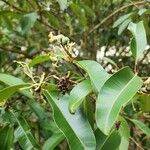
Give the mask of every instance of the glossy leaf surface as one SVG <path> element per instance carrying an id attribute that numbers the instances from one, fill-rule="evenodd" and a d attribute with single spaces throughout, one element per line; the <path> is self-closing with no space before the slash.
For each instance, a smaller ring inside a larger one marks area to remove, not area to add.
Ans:
<path id="1" fill-rule="evenodd" d="M 99 129 L 107 135 L 110 131 L 114 124 L 117 119 L 119 113 L 122 107 L 130 101 L 130 100 L 142 86 L 142 81 L 138 76 L 133 74 L 132 70 L 129 68 L 127 67 L 120 70 L 109 78 L 105 83 L 100 92 L 97 99 L 96 104 L 96 121 L 99 128 Z"/>
<path id="2" fill-rule="evenodd" d="M 75 111 L 80 105 L 83 101 L 86 96 L 92 91 L 92 88 L 89 80 L 85 80 L 75 86 L 72 90 L 69 97 L 69 109 L 71 113 L 74 113 Z"/>
<path id="3" fill-rule="evenodd" d="M 146 48 L 147 44 L 146 32 L 144 26 L 143 21 L 140 21 L 140 22 L 136 24 L 134 23 L 130 23 L 128 27 L 128 28 L 131 32 L 133 35 L 133 39 L 134 37 L 135 43 L 134 41 L 135 46 L 131 46 L 131 50 L 133 54 L 133 55 L 137 61 L 138 58 L 139 60 L 139 58 Z M 133 42 L 132 43 L 133 45 Z"/>
<path id="4" fill-rule="evenodd" d="M 91 127 L 88 121 L 84 115 L 82 111 L 83 110 L 78 109 L 74 115 L 71 114 L 68 109 L 68 95 L 63 96 L 61 99 L 57 100 L 57 98 L 50 93 L 45 90 L 44 89 L 44 94 L 51 106 L 53 110 L 53 113 L 54 119 L 56 123 L 59 128 L 64 134 L 67 139 L 69 146 L 71 150 L 76 150 L 78 149 L 83 150 L 85 149 L 90 150 L 94 150 L 96 146 L 95 138 Z"/>
<path id="5" fill-rule="evenodd" d="M 78 61 L 79 66 L 85 70 L 88 74 L 90 78 L 91 82 L 91 83 L 94 87 L 94 90 L 98 92 L 99 92 L 101 88 L 105 82 L 109 77 L 109 75 L 107 73 L 100 64 L 94 61 L 89 60 L 86 60 L 82 61 Z"/>

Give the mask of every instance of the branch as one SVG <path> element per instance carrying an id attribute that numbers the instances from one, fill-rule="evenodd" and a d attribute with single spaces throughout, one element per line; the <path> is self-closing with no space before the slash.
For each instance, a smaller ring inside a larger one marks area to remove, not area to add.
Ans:
<path id="1" fill-rule="evenodd" d="M 99 23 L 92 28 L 89 32 L 90 33 L 91 33 L 95 30 L 97 29 L 108 20 L 121 11 L 129 7 L 137 5 L 141 5 L 149 1 L 142 0 L 144 1 L 139 1 L 134 3 L 128 4 L 118 9 L 109 15 L 105 18 Z"/>
<path id="2" fill-rule="evenodd" d="M 11 52 L 18 54 L 24 55 L 26 58 L 31 58 L 33 57 L 27 54 L 29 53 L 23 52 L 23 51 L 12 48 L 10 49 L 3 47 L 0 46 L 0 51 L 4 51 Z"/>
<path id="3" fill-rule="evenodd" d="M 5 0 L 2 0 L 3 2 L 17 11 L 21 13 L 30 13 L 26 11 L 19 8 Z M 37 21 L 50 28 L 51 29 L 53 29 L 55 31 L 59 31 L 57 29 L 49 25 L 49 24 L 45 22 L 40 18 L 41 19 L 37 19 Z"/>
<path id="4" fill-rule="evenodd" d="M 141 64 L 145 58 L 146 58 L 150 51 L 150 49 L 148 49 L 144 54 L 142 59 L 137 63 L 140 64 Z"/>

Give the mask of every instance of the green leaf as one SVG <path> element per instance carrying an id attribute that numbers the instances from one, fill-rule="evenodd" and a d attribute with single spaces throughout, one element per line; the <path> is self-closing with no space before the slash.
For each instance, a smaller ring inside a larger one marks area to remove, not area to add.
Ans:
<path id="1" fill-rule="evenodd" d="M 129 31 L 133 34 L 133 38 L 135 39 L 136 47 L 136 49 L 132 49 L 132 47 L 130 47 L 134 57 L 135 57 L 136 60 L 139 59 L 139 58 L 146 48 L 147 44 L 146 32 L 144 26 L 143 21 L 140 21 L 140 22 L 136 24 L 131 22 L 128 27 Z"/>
<path id="2" fill-rule="evenodd" d="M 126 105 L 130 100 L 137 92 L 141 87 L 142 85 L 142 80 L 136 75 L 135 75 L 129 67 L 126 67 L 120 70 L 109 78 L 105 83 L 100 92 L 98 96 L 98 98 L 96 102 L 96 119 L 97 125 L 102 132 L 107 135 L 108 135 L 116 120 L 122 107 Z"/>
<path id="3" fill-rule="evenodd" d="M 76 110 L 80 105 L 88 94 L 91 93 L 92 89 L 91 85 L 89 80 L 85 80 L 75 86 L 70 93 L 69 100 L 69 109 L 71 113 L 75 113 Z"/>
<path id="4" fill-rule="evenodd" d="M 101 148 L 101 150 L 107 150 L 111 148 L 111 150 L 116 150 L 119 146 L 121 139 L 121 138 L 117 132 L 114 132 L 108 137 L 107 138 L 103 144 Z"/>
<path id="5" fill-rule="evenodd" d="M 27 100 L 27 102 L 32 109 L 39 118 L 41 122 L 42 121 L 43 122 L 47 116 L 46 112 L 44 110 L 34 99 L 34 98 L 29 90 L 23 90 L 19 92 L 30 99 Z M 22 80 L 11 75 L 6 74 L 2 73 L 0 73 L 0 82 L 4 83 L 5 84 L 10 86 L 14 86 L 20 84 L 24 84 L 26 83 L 22 81 Z"/>
<path id="6" fill-rule="evenodd" d="M 95 121 L 95 105 L 93 101 L 93 98 L 91 96 L 87 96 L 85 100 L 83 102 L 83 109 L 84 113 L 86 116 L 86 117 L 88 120 L 92 128 L 93 129 L 94 129 Z"/>
<path id="7" fill-rule="evenodd" d="M 68 5 L 68 1 L 66 0 L 57 0 L 60 6 L 60 8 L 63 12 L 66 8 L 67 10 Z"/>
<path id="8" fill-rule="evenodd" d="M 119 150 L 128 150 L 130 137 L 130 131 L 127 121 L 125 119 L 121 118 L 120 122 L 121 120 L 121 122 L 119 130 L 119 133 L 121 137 L 121 142 L 119 148 Z"/>
<path id="9" fill-rule="evenodd" d="M 138 100 L 140 104 L 141 110 L 144 112 L 150 112 L 150 95 L 142 94 L 144 95 L 140 95 L 138 98 Z"/>
<path id="10" fill-rule="evenodd" d="M 59 132 L 61 133 L 54 133 L 44 144 L 42 150 L 54 150 L 54 148 L 65 138 L 63 134 L 64 133 Z"/>
<path id="11" fill-rule="evenodd" d="M 30 84 L 19 84 L 17 85 L 12 86 L 2 89 L 0 92 L 0 103 L 5 101 L 11 96 L 15 93 L 21 88 L 30 86 Z"/>
<path id="12" fill-rule="evenodd" d="M 114 63 L 116 62 L 111 59 L 107 57 L 106 57 L 101 58 L 105 61 L 106 61 L 111 64 L 115 66 L 116 67 L 118 67 L 116 63 Z"/>
<path id="13" fill-rule="evenodd" d="M 143 133 L 150 137 L 150 128 L 148 128 L 143 122 L 133 119 L 129 119 L 141 130 L 142 130 Z"/>
<path id="14" fill-rule="evenodd" d="M 100 64 L 94 61 L 89 60 L 85 60 L 83 61 L 78 61 L 79 66 L 85 70 L 88 74 L 90 78 L 92 86 L 93 86 L 94 91 L 99 92 L 101 88 L 105 82 L 109 77 L 109 76 L 105 70 L 104 70 Z"/>
<path id="15" fill-rule="evenodd" d="M 96 145 L 95 138 L 93 132 L 87 119 L 84 115 L 80 109 L 78 109 L 74 115 L 71 114 L 68 109 L 68 100 L 69 96 L 67 95 L 63 96 L 60 100 L 56 100 L 58 99 L 50 93 L 47 92 L 49 91 L 44 90 L 43 92 L 45 96 L 50 104 L 53 110 L 53 113 L 54 119 L 56 123 L 59 128 L 64 134 L 67 139 L 69 146 L 71 150 L 75 150 L 79 149 L 81 150 L 88 149 L 92 149 L 94 150 Z"/>
<path id="16" fill-rule="evenodd" d="M 61 24 L 60 25 L 60 21 L 59 18 L 53 15 L 52 13 L 48 12 L 46 15 L 46 16 L 48 19 L 48 20 L 52 26 L 56 28 L 56 27 L 59 28 Z"/>
<path id="17" fill-rule="evenodd" d="M 6 14 L 3 14 L 3 18 L 5 25 L 6 26 L 8 30 L 12 30 L 13 28 L 12 24 L 9 18 Z"/>
<path id="18" fill-rule="evenodd" d="M 30 29 L 34 26 L 34 24 L 38 18 L 38 17 L 37 13 L 33 12 L 34 13 L 30 13 L 23 16 L 20 23 L 21 25 L 21 31 L 22 35 L 23 35 L 27 34 Z"/>
<path id="19" fill-rule="evenodd" d="M 0 142 L 1 150 L 10 150 L 12 148 L 13 140 L 13 127 L 5 126 L 5 127 L 0 129 Z"/>
<path id="20" fill-rule="evenodd" d="M 116 150 L 118 148 L 121 141 L 121 137 L 119 136 L 118 132 L 114 131 L 109 134 L 108 136 L 104 135 L 101 131 L 97 129 L 95 133 L 96 135 L 95 134 L 96 138 L 96 141 L 97 145 L 96 150 L 107 150 L 111 149 L 112 150 Z"/>
<path id="21" fill-rule="evenodd" d="M 84 3 L 81 3 L 81 7 L 84 8 L 85 12 L 87 16 L 92 18 L 94 20 L 96 16 L 94 10 L 89 7 L 89 6 Z"/>
<path id="22" fill-rule="evenodd" d="M 36 144 L 35 138 L 34 138 L 30 128 L 28 124 L 24 118 L 22 117 L 16 117 L 16 114 L 12 112 L 12 113 L 14 116 L 18 124 L 18 128 L 16 129 L 14 133 L 15 137 L 19 143 L 19 144 L 23 150 L 31 149 L 36 150 L 38 147 L 37 142 Z"/>
<path id="23" fill-rule="evenodd" d="M 146 11 L 147 13 L 147 9 L 144 8 L 140 8 L 139 12 L 138 13 L 141 17 Z"/>
<path id="24" fill-rule="evenodd" d="M 133 37 L 130 42 L 130 48 L 132 52 L 133 56 L 136 56 L 136 42 L 134 37 Z"/>
<path id="25" fill-rule="evenodd" d="M 85 11 L 80 7 L 80 5 L 73 3 L 70 5 L 72 12 L 73 10 L 73 12 L 78 18 L 81 26 L 85 28 L 86 31 L 87 28 L 87 19 L 85 15 Z"/>
<path id="26" fill-rule="evenodd" d="M 128 19 L 124 21 L 119 27 L 118 31 L 118 35 L 122 35 L 121 34 L 127 27 L 131 21 L 131 19 Z"/>
<path id="27" fill-rule="evenodd" d="M 29 62 L 29 67 L 32 67 L 36 65 L 44 62 L 50 60 L 49 55 L 41 55 L 39 56 L 38 56 L 31 60 L 30 64 Z"/>
<path id="28" fill-rule="evenodd" d="M 134 13 L 130 13 L 122 16 L 118 19 L 117 19 L 113 25 L 113 29 L 114 28 L 120 25 L 121 24 L 133 14 Z"/>

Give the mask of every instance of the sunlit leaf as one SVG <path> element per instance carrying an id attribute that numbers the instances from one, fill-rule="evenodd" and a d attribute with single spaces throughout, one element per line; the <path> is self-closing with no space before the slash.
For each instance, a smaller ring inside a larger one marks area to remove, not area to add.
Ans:
<path id="1" fill-rule="evenodd" d="M 135 48 L 132 48 L 133 46 L 130 47 L 134 57 L 135 57 L 136 60 L 139 59 L 139 58 L 143 53 L 146 48 L 147 44 L 146 32 L 144 26 L 143 21 L 140 21 L 140 22 L 136 24 L 131 22 L 128 27 L 128 28 L 131 32 L 133 34 L 133 38 L 135 39 L 134 45 L 135 44 L 137 45 L 133 47 Z"/>
<path id="2" fill-rule="evenodd" d="M 106 81 L 99 94 L 96 103 L 96 119 L 97 125 L 101 131 L 107 135 L 108 135 L 116 120 L 122 107 L 126 105 L 130 100 L 137 92 L 141 87 L 142 85 L 142 81 L 135 73 L 135 75 L 129 67 L 125 67 L 113 75 Z"/>
<path id="3" fill-rule="evenodd" d="M 101 88 L 105 82 L 109 77 L 109 75 L 107 73 L 100 64 L 94 61 L 89 60 L 86 60 L 82 61 L 78 61 L 79 66 L 85 70 L 88 74 L 90 78 L 91 82 L 92 85 L 95 91 L 99 92 Z"/>

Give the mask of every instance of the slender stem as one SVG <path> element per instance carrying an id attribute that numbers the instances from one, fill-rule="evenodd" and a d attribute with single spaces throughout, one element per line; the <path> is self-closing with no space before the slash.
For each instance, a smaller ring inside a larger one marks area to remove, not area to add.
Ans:
<path id="1" fill-rule="evenodd" d="M 31 13 L 29 12 L 28 12 L 19 8 L 5 0 L 2 0 L 3 2 L 7 4 L 7 5 L 11 7 L 17 11 L 21 13 Z M 54 30 L 55 31 L 59 31 L 57 29 L 51 26 L 47 23 L 42 20 L 44 19 L 38 18 L 37 21 L 50 28 Z"/>
<path id="2" fill-rule="evenodd" d="M 138 65 L 142 63 L 145 58 L 146 58 L 150 51 L 150 49 L 148 49 L 145 54 L 144 54 L 142 59 L 139 61 L 136 60 L 135 63 L 134 68 L 134 72 L 137 73 L 138 71 Z"/>
<path id="3" fill-rule="evenodd" d="M 144 1 L 140 1 L 133 3 L 128 4 L 118 9 L 109 15 L 105 18 L 99 23 L 90 30 L 89 33 L 91 33 L 95 30 L 97 29 L 108 20 L 121 11 L 129 7 L 137 5 L 141 5 L 149 1 L 142 0 Z"/>
<path id="4" fill-rule="evenodd" d="M 136 146 L 140 148 L 140 150 L 144 150 L 137 141 L 135 141 L 131 136 L 130 138 L 136 145 Z"/>
<path id="5" fill-rule="evenodd" d="M 33 57 L 29 55 L 25 52 L 17 50 L 18 49 L 11 48 L 7 49 L 9 48 L 1 47 L 0 45 L 0 51 L 4 51 L 11 52 L 24 55 L 26 58 L 31 58 Z"/>
<path id="6" fill-rule="evenodd" d="M 137 73 L 137 60 L 135 60 L 134 69 L 134 73 Z"/>
<path id="7" fill-rule="evenodd" d="M 148 49 L 143 56 L 143 58 L 138 62 L 139 64 L 142 63 L 145 58 L 146 58 L 150 51 L 150 49 Z"/>

